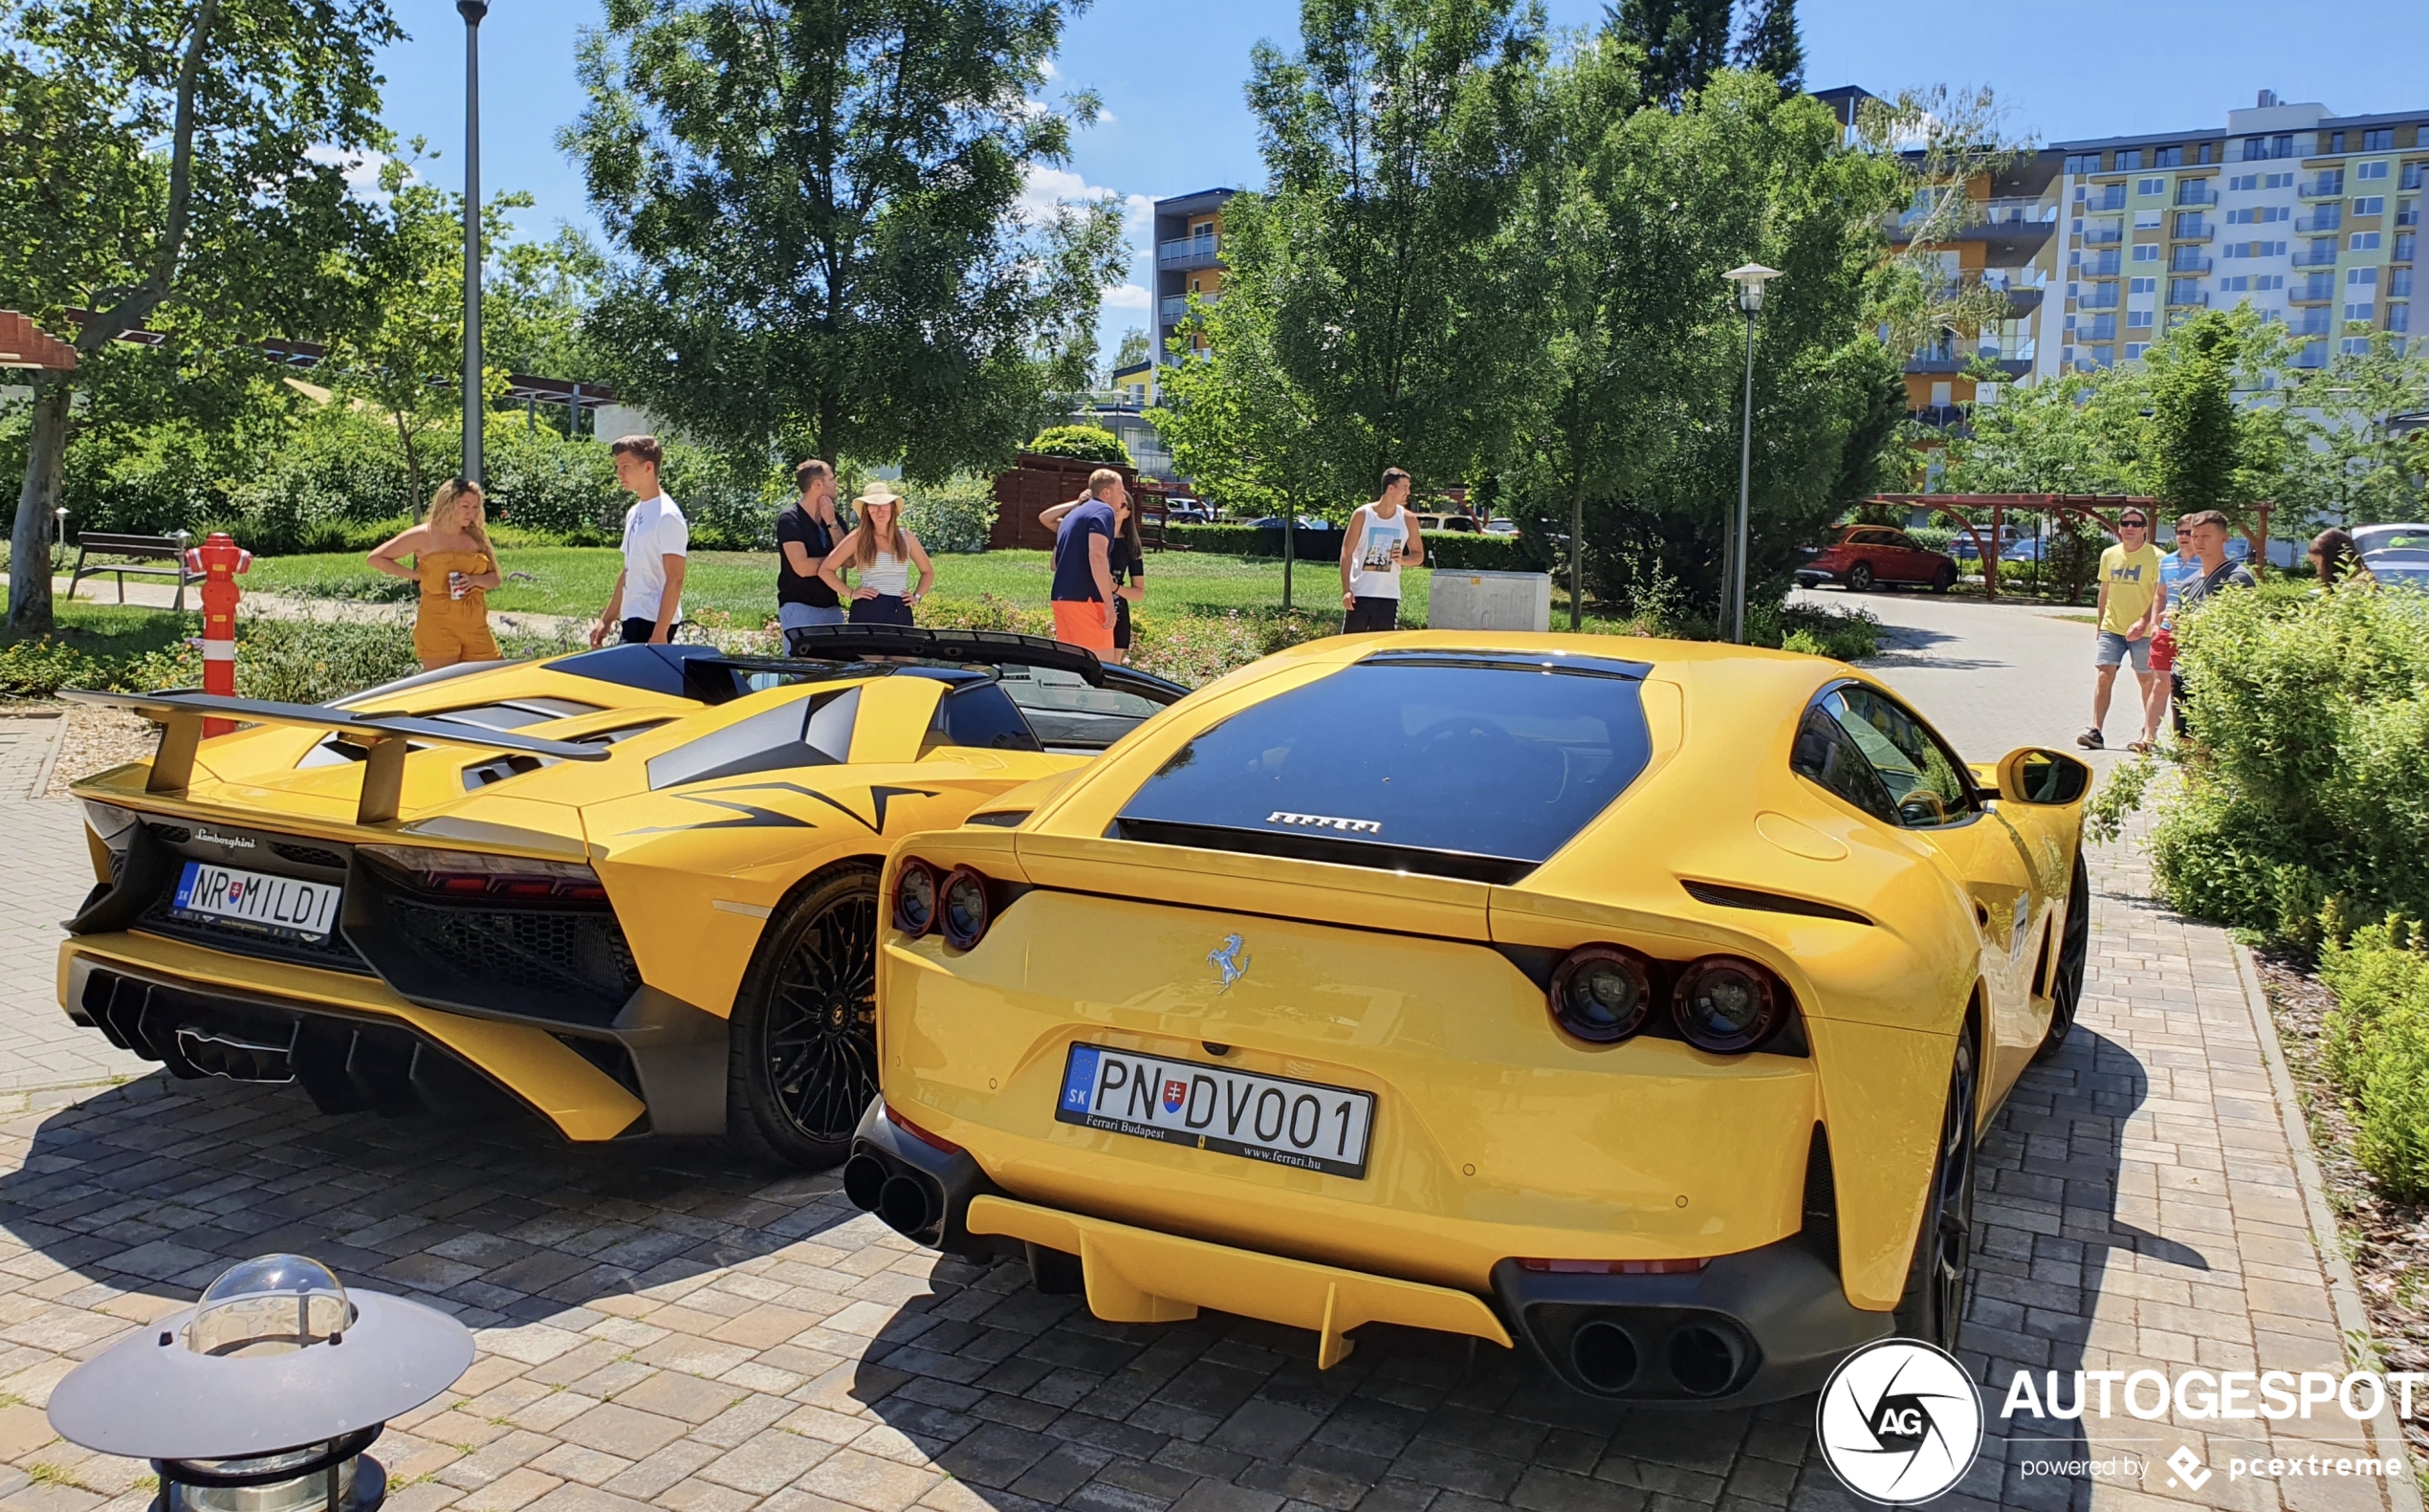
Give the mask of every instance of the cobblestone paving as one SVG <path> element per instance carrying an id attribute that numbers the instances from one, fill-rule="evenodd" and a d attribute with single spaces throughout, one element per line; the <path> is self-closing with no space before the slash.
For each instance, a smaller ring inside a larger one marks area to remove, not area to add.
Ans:
<path id="1" fill-rule="evenodd" d="M 747 1169 L 714 1144 L 570 1148 L 521 1121 L 468 1129 L 316 1115 L 301 1094 L 145 1077 L 123 1085 L 31 1089 L 0 1130 L 0 1512 L 80 1512 L 144 1501 L 143 1468 L 55 1441 L 39 1410 L 56 1380 L 122 1332 L 184 1304 L 228 1260 L 280 1248 L 320 1255 L 352 1282 L 433 1301 L 479 1330 L 481 1356 L 455 1389 L 383 1438 L 398 1512 L 668 1508 L 668 1512 L 1101 1509 L 1105 1512 L 1449 1512 L 1854 1506 L 1815 1456 L 1809 1399 L 1743 1413 L 1625 1413 L 1567 1396 L 1522 1360 L 1438 1337 L 1371 1326 L 1346 1365 L 1318 1373 L 1311 1335 L 1213 1314 L 1174 1326 L 1112 1326 L 1028 1288 L 1021 1267 L 976 1268 L 919 1252 L 843 1202 L 834 1179 Z M 2084 1026 L 2061 1057 L 2029 1072 L 1985 1145 L 1982 1252 L 1965 1349 L 1996 1408 L 2013 1370 L 2343 1369 L 2344 1350 L 2231 946 L 2152 908 L 2124 856 L 2103 855 Z M 2203 1423 L 2136 1420 L 2120 1410 L 2106 1421 L 2000 1424 L 1971 1477 L 1941 1504 L 2412 1508 L 2418 1504 L 2360 1478 L 2229 1481 L 2225 1457 L 2253 1451 Z M 42 909 L 0 926 L 0 1033 L 50 1038 L 53 931 L 85 883 L 65 862 L 21 890 L 58 889 Z M 2275 1425 L 2279 1456 L 2371 1453 L 2368 1431 L 2337 1417 Z M 72 808 L 55 802 L 16 806 L 0 822 L 82 866 Z M 2134 1454 L 2155 1467 L 2141 1483 L 2027 1476 L 2025 1461 Z M 2180 1444 L 2207 1460 L 2204 1487 L 2173 1484 L 2161 1461 Z"/>

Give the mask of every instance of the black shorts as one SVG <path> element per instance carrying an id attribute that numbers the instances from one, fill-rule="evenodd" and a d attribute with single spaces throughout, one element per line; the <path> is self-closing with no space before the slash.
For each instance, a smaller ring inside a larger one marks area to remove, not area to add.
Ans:
<path id="1" fill-rule="evenodd" d="M 1349 634 L 1396 630 L 1400 601 L 1395 597 L 1378 597 L 1361 596 L 1354 599 L 1352 607 L 1344 616 L 1342 634 Z"/>
<path id="2" fill-rule="evenodd" d="M 647 644 L 656 630 L 655 619 L 634 618 L 624 618 L 621 624 L 621 635 L 623 644 Z"/>
<path id="3" fill-rule="evenodd" d="M 1113 645 L 1116 649 L 1127 651 L 1131 645 L 1132 631 L 1128 600 L 1116 597 L 1116 613 L 1113 634 Z"/>
<path id="4" fill-rule="evenodd" d="M 871 599 L 851 601 L 846 623 L 857 625 L 867 624 L 911 626 L 914 623 L 912 611 L 904 597 L 880 595 Z"/>

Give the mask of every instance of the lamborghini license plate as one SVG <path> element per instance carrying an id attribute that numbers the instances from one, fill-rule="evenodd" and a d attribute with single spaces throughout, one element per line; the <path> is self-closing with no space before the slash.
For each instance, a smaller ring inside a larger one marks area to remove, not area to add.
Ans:
<path id="1" fill-rule="evenodd" d="M 1375 1100 L 1371 1093 L 1083 1044 L 1070 1046 L 1057 1121 L 1353 1178 L 1364 1178 Z"/>
<path id="2" fill-rule="evenodd" d="M 241 870 L 201 862 L 186 862 L 172 900 L 174 909 L 183 916 L 250 927 L 278 936 L 314 941 L 327 940 L 333 927 L 342 891 L 342 887 Z"/>

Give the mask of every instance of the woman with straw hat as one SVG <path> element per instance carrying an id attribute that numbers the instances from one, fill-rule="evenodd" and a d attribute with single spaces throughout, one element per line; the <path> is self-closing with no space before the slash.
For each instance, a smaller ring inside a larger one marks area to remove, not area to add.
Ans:
<path id="1" fill-rule="evenodd" d="M 848 603 L 848 624 L 913 625 L 912 609 L 931 588 L 934 575 L 930 559 L 912 533 L 899 525 L 903 498 L 882 482 L 872 484 L 854 500 L 859 523 L 823 558 L 818 575 Z M 855 572 L 858 585 L 847 587 L 842 576 L 846 569 Z M 919 579 L 915 590 L 909 586 L 909 572 L 915 566 Z"/>

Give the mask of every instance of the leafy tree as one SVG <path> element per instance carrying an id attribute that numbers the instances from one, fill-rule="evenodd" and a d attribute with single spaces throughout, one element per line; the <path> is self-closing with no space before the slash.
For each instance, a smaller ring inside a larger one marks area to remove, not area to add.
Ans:
<path id="1" fill-rule="evenodd" d="M 1792 0 L 1755 0 L 1753 12 L 1735 51 L 1737 67 L 1772 76 L 1783 93 L 1802 93 L 1804 55 Z"/>
<path id="2" fill-rule="evenodd" d="M 777 439 L 815 455 L 897 459 L 913 480 L 940 481 L 960 468 L 999 463 L 1036 425 L 1048 391 L 1084 387 L 1100 290 L 1125 268 L 1118 208 L 1111 198 L 1034 217 L 1020 208 L 1029 173 L 1066 161 L 1071 129 L 1092 120 L 1098 106 L 1085 93 L 1053 106 L 1038 98 L 1064 22 L 1085 0 L 903 0 L 860 6 L 822 0 L 610 0 L 605 28 L 585 37 L 579 65 L 591 102 L 561 141 L 580 162 L 619 262 L 585 328 L 600 350 L 616 354 L 616 383 L 688 433 L 755 454 Z"/>
<path id="3" fill-rule="evenodd" d="M 1140 327 L 1129 327 L 1123 335 L 1114 362 L 1114 370 L 1119 371 L 1149 361 L 1151 355 L 1151 345 L 1149 331 Z"/>
<path id="4" fill-rule="evenodd" d="M 311 338 L 344 317 L 326 277 L 331 255 L 363 234 L 365 211 L 326 152 L 383 144 L 374 51 L 400 34 L 382 0 L 34 0 L 0 10 L 0 285 L 11 302 L 77 351 L 76 373 L 45 375 L 33 386 L 26 469 L 13 521 L 9 629 L 22 635 L 51 627 L 48 537 L 74 434 L 136 407 L 158 417 L 258 392 L 269 372 L 253 348 L 266 336 Z M 164 338 L 150 349 L 123 347 L 118 338 L 141 328 Z"/>
<path id="5" fill-rule="evenodd" d="M 1646 99 L 1674 111 L 1681 108 L 1688 97 L 1702 90 L 1715 73 L 1729 65 L 1732 0 L 1621 0 L 1616 7 L 1606 6 L 1606 30 L 1643 53 L 1643 90 Z M 1792 42 L 1794 34 L 1792 16 L 1788 27 Z"/>
<path id="6" fill-rule="evenodd" d="M 1264 42 L 1253 52 L 1248 99 L 1259 122 L 1270 188 L 1263 197 L 1236 196 L 1226 208 L 1228 275 L 1224 304 L 1244 296 L 1267 301 L 1258 358 L 1304 403 L 1336 497 L 1368 496 L 1386 465 L 1406 466 L 1424 483 L 1462 477 L 1476 459 L 1499 446 L 1526 376 L 1520 271 L 1526 252 L 1509 232 L 1530 150 L 1528 97 L 1543 55 L 1537 12 L 1516 13 L 1513 0 L 1302 0 L 1301 50 L 1290 55 Z"/>
<path id="7" fill-rule="evenodd" d="M 2429 409 L 2429 342 L 2415 337 L 2408 348 L 2402 339 L 2379 333 L 2358 353 L 2340 352 L 2325 368 L 2303 373 L 2290 404 L 2318 412 L 2320 450 L 2314 474 L 2315 509 L 2346 525 L 2416 520 L 2429 513 L 2429 497 L 2422 489 L 2423 449 L 2417 441 L 2390 434 L 2389 422 L 2396 416 Z"/>
<path id="8" fill-rule="evenodd" d="M 1193 480 L 1196 492 L 1235 515 L 1279 515 L 1291 519 L 1339 503 L 1323 432 L 1315 424 L 1313 404 L 1281 368 L 1274 341 L 1275 298 L 1265 280 L 1280 260 L 1260 251 L 1275 230 L 1260 195 L 1240 194 L 1225 207 L 1227 278 L 1225 298 L 1215 305 L 1195 304 L 1181 338 L 1204 337 L 1204 352 L 1160 370 L 1160 404 L 1146 414 L 1172 454 L 1175 471 Z"/>
<path id="9" fill-rule="evenodd" d="M 1547 83 L 1555 138 L 1532 185 L 1524 241 L 1538 248 L 1539 403 L 1526 424 L 1517 490 L 1526 501 L 1524 524 L 1579 537 L 1588 590 L 1651 611 L 1682 592 L 1696 605 L 1718 605 L 1723 548 L 1734 533 L 1745 328 L 1724 271 L 1751 259 L 1778 268 L 1757 328 L 1749 601 L 1784 589 L 1798 550 L 1875 481 L 1905 411 L 1898 361 L 1865 331 L 1868 296 L 1882 255 L 1881 221 L 1903 192 L 1899 169 L 1881 155 L 1846 149 L 1829 111 L 1808 99 L 1785 99 L 1762 76 L 1723 70 L 1675 112 L 1634 109 L 1629 49 L 1608 35 L 1573 48 Z"/>
<path id="10" fill-rule="evenodd" d="M 2169 343 L 2154 343 L 2160 353 L 2155 361 L 2146 353 L 2152 404 L 2150 473 L 2154 495 L 2161 506 L 2180 514 L 2232 505 L 2240 461 L 2238 416 L 2233 395 L 2233 334 L 2222 313 L 2205 312 L 2173 333 Z"/>
<path id="11" fill-rule="evenodd" d="M 567 226 L 546 240 L 510 240 L 490 255 L 484 274 L 483 330 L 485 357 L 504 371 L 582 382 L 604 380 L 606 364 L 583 336 L 581 318 L 602 291 L 608 264 L 583 233 Z M 492 199 L 485 222 L 512 204 L 529 203 L 521 196 Z M 488 241 L 501 240 L 504 225 L 484 230 Z"/>

